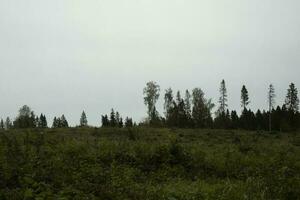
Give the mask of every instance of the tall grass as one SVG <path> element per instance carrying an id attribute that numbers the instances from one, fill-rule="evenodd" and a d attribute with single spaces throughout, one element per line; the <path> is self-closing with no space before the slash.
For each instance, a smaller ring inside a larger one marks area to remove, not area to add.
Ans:
<path id="1" fill-rule="evenodd" d="M 300 134 L 296 133 L 282 134 L 270 134 L 262 132 L 229 131 L 215 130 L 154 129 L 148 128 L 120 129 L 107 128 L 103 129 L 87 128 L 69 128 L 71 129 L 15 130 L 0 132 L 0 199 L 144 199 L 164 199 L 168 200 L 185 199 L 300 199 Z"/>

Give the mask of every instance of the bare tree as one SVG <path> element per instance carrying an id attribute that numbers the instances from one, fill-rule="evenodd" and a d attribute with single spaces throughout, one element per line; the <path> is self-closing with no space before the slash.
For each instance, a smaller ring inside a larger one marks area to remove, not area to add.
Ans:
<path id="1" fill-rule="evenodd" d="M 227 101 L 227 92 L 226 85 L 224 80 L 222 80 L 219 91 L 220 91 L 220 95 L 219 102 L 220 105 L 218 110 L 218 114 L 225 114 L 227 106 L 228 106 Z"/>
<path id="2" fill-rule="evenodd" d="M 272 131 L 272 111 L 274 107 L 275 101 L 275 96 L 276 98 L 274 86 L 271 84 L 269 85 L 268 96 L 269 112 L 269 131 Z"/>
<path id="3" fill-rule="evenodd" d="M 171 88 L 167 88 L 169 89 L 165 90 L 165 94 L 164 99 L 165 100 L 164 105 L 165 115 L 166 119 L 168 119 L 170 114 L 170 111 L 173 107 L 173 92 Z"/>

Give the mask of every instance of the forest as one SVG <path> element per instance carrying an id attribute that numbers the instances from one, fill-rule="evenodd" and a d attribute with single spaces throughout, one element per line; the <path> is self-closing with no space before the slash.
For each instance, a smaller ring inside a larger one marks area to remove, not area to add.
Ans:
<path id="1" fill-rule="evenodd" d="M 182 98 L 180 90 L 174 96 L 172 88 L 166 89 L 164 95 L 164 111 L 163 115 L 157 111 L 156 106 L 158 100 L 160 96 L 160 86 L 155 82 L 151 81 L 147 83 L 143 91 L 144 97 L 144 102 L 147 107 L 147 118 L 139 122 L 133 122 L 133 119 L 129 117 L 123 119 L 120 113 L 112 108 L 110 114 L 101 115 L 101 123 L 99 120 L 99 125 L 103 127 L 117 127 L 121 128 L 125 127 L 144 126 L 162 128 L 202 128 L 225 129 L 260 130 L 271 131 L 283 131 L 285 132 L 298 130 L 300 127 L 300 119 L 298 91 L 294 83 L 290 84 L 286 95 L 284 105 L 276 105 L 276 97 L 274 85 L 270 84 L 266 94 L 268 105 L 267 109 L 259 109 L 255 112 L 249 108 L 250 100 L 247 88 L 243 85 L 241 91 L 241 108 L 242 112 L 239 115 L 237 111 L 228 109 L 228 100 L 226 84 L 222 79 L 219 90 L 220 94 L 218 103 L 211 102 L 213 101 L 205 97 L 205 93 L 199 88 L 194 88 L 192 91 L 186 90 Z M 38 116 L 34 113 L 29 106 L 25 105 L 19 109 L 19 115 L 12 121 L 8 116 L 5 121 L 1 118 L 0 125 L 0 129 L 41 128 L 68 128 L 69 124 L 64 114 L 59 117 L 54 117 L 52 125 L 49 125 L 46 117 L 43 113 Z M 83 110 L 78 126 L 83 127 L 89 126 L 87 116 Z M 214 114 L 212 111 L 217 106 L 217 110 Z"/>

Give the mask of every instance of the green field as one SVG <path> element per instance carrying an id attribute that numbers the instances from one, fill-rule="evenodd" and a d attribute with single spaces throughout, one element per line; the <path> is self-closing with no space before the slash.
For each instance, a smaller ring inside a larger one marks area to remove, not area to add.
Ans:
<path id="1" fill-rule="evenodd" d="M 101 199 L 105 200 L 114 199 L 124 200 L 129 199 L 153 200 L 164 199 L 168 200 L 209 199 L 273 199 L 300 199 L 300 133 L 276 133 L 221 130 L 167 129 L 135 128 L 131 129 L 95 128 L 68 128 L 70 129 L 13 130 L 0 132 L 0 199 Z"/>

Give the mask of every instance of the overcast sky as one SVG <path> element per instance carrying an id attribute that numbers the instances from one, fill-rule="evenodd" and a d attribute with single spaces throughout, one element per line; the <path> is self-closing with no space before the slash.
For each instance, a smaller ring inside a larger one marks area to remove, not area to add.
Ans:
<path id="1" fill-rule="evenodd" d="M 224 78 L 228 87 L 229 109 L 240 109 L 240 91 L 243 84 L 247 86 L 251 100 L 250 109 L 267 108 L 267 88 L 270 83 L 274 84 L 277 96 L 277 104 L 282 104 L 289 84 L 293 82 L 300 88 L 300 0 L 120 0 L 0 0 L 0 117 L 9 116 L 15 118 L 18 108 L 27 103 L 36 113 L 45 113 L 52 124 L 52 117 L 65 114 L 71 125 L 78 124 L 82 110 L 86 111 L 89 123 L 93 125 L 100 125 L 101 115 L 109 112 L 112 107 L 118 110 L 124 117 L 128 115 L 139 121 L 146 115 L 142 91 L 146 82 L 150 80 L 156 81 L 161 87 L 162 92 L 159 105 L 162 114 L 163 92 L 168 86 L 176 90 L 191 89 L 195 87 L 201 87 L 208 97 L 217 102 L 219 94 L 219 84 Z"/>

